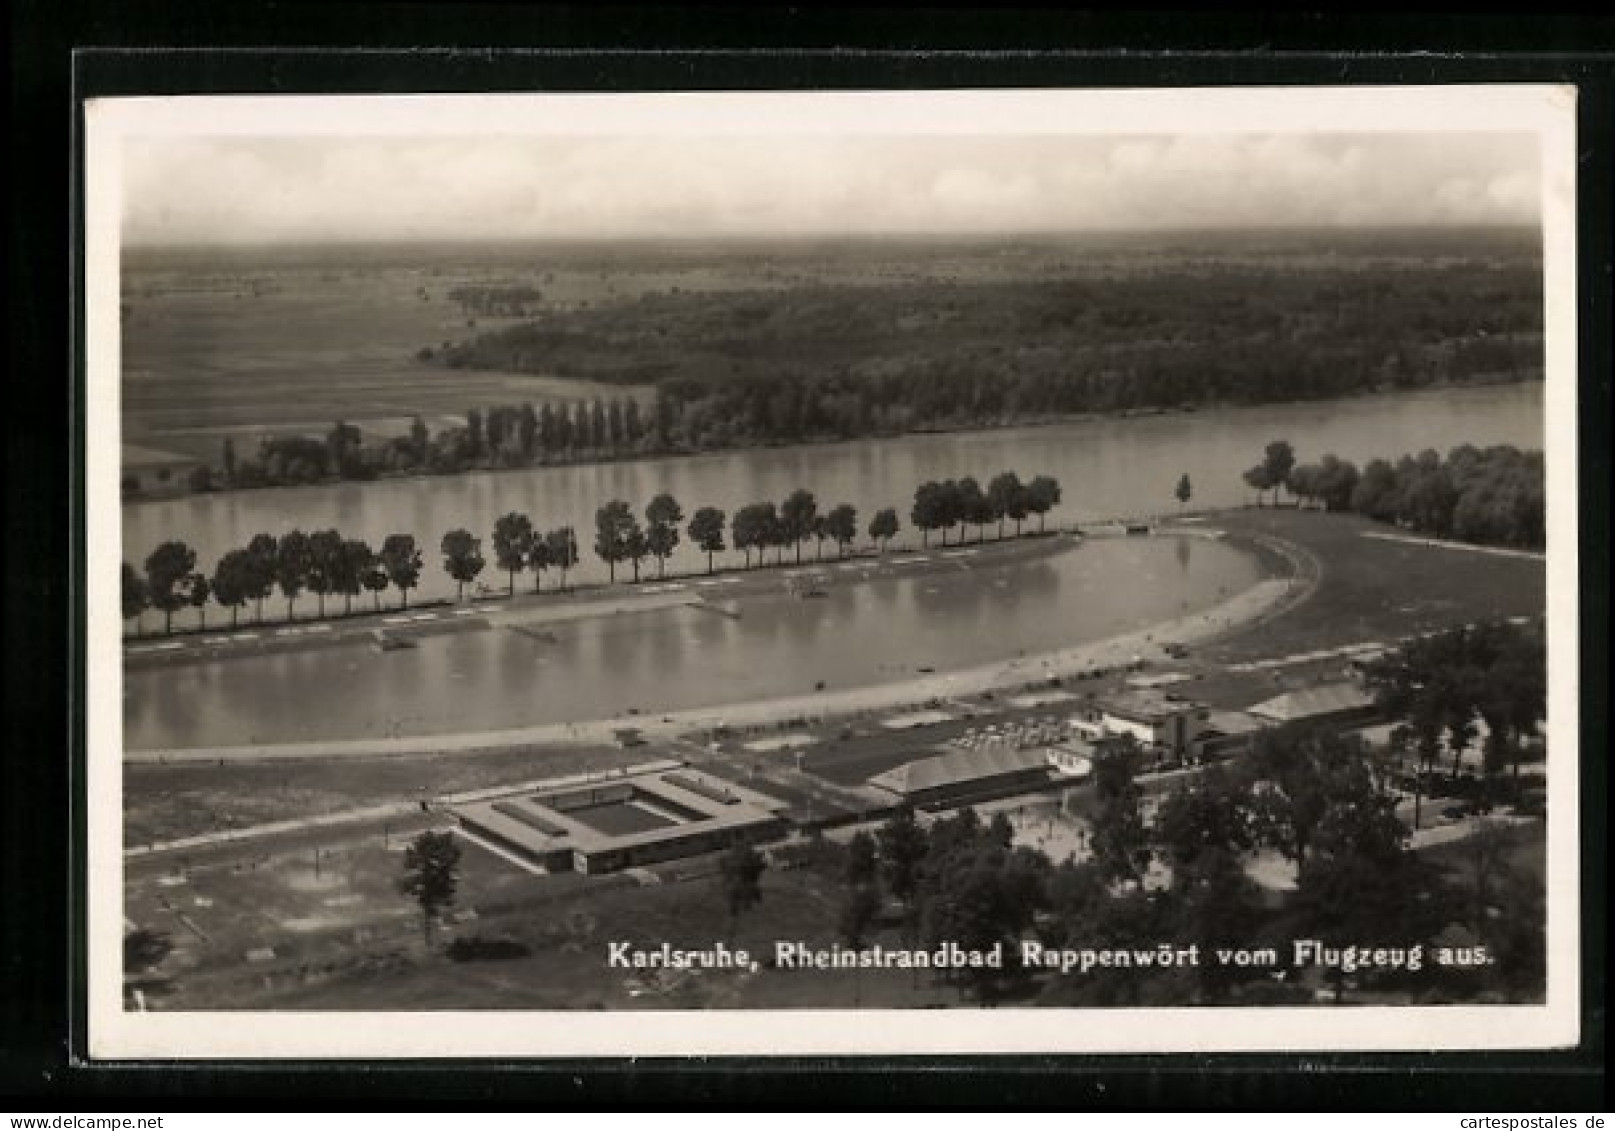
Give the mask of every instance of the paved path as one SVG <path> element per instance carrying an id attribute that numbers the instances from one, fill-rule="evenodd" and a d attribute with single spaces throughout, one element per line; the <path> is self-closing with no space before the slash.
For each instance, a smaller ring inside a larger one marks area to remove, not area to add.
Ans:
<path id="1" fill-rule="evenodd" d="M 1456 541 L 1372 531 L 1363 531 L 1360 536 L 1371 539 L 1430 548 L 1436 548 L 1545 562 L 1546 556 L 1544 552 L 1483 545 Z"/>

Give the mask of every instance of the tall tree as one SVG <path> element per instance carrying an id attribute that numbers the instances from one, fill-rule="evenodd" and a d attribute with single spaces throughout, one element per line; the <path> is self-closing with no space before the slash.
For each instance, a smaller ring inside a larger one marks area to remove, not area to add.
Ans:
<path id="1" fill-rule="evenodd" d="M 921 863 L 926 855 L 928 844 L 925 830 L 919 826 L 912 809 L 904 806 L 893 813 L 877 831 L 876 836 L 885 884 L 892 896 L 905 902 L 912 898 L 919 881 Z"/>
<path id="2" fill-rule="evenodd" d="M 732 526 L 732 535 L 735 547 L 743 551 L 749 569 L 751 552 L 755 548 L 758 552 L 761 566 L 763 552 L 771 542 L 773 529 L 777 522 L 775 503 L 770 502 L 758 502 L 742 507 L 737 511 Z"/>
<path id="3" fill-rule="evenodd" d="M 535 580 L 534 594 L 541 592 L 542 575 L 547 569 L 556 564 L 553 545 L 547 535 L 534 530 L 530 536 L 526 560 L 526 564 L 533 572 Z"/>
<path id="4" fill-rule="evenodd" d="M 208 576 L 200 572 L 193 572 L 185 581 L 188 605 L 197 610 L 200 629 L 206 629 L 206 606 L 212 594 Z"/>
<path id="5" fill-rule="evenodd" d="M 373 567 L 376 557 L 375 552 L 366 541 L 358 539 L 344 539 L 340 548 L 335 588 L 344 598 L 345 603 L 344 614 L 351 614 L 353 598 L 365 588 L 367 574 Z"/>
<path id="6" fill-rule="evenodd" d="M 796 562 L 801 563 L 801 543 L 812 533 L 814 520 L 817 516 L 817 502 L 812 492 L 805 489 L 796 489 L 785 499 L 780 508 L 780 521 L 783 535 L 788 544 L 794 545 Z"/>
<path id="7" fill-rule="evenodd" d="M 1018 509 L 1024 519 L 1025 488 L 1015 471 L 1006 471 L 994 477 L 988 485 L 987 496 L 991 515 L 998 523 L 998 538 L 1003 539 L 1005 520 L 1014 518 L 1014 513 Z M 1017 532 L 1021 520 L 1017 519 Z"/>
<path id="8" fill-rule="evenodd" d="M 723 510 L 713 507 L 703 507 L 696 511 L 688 525 L 688 533 L 693 543 L 708 556 L 708 574 L 713 571 L 713 556 L 726 549 L 724 538 L 726 515 Z"/>
<path id="9" fill-rule="evenodd" d="M 569 526 L 564 526 L 552 530 L 544 537 L 549 550 L 550 564 L 560 571 L 560 586 L 564 593 L 566 587 L 566 573 L 577 565 L 579 558 L 577 542 L 573 528 Z"/>
<path id="10" fill-rule="evenodd" d="M 342 536 L 334 528 L 315 532 L 309 538 L 309 568 L 307 572 L 307 587 L 318 596 L 318 617 L 323 618 L 325 614 L 324 602 L 327 595 L 337 591 L 337 579 L 341 570 Z"/>
<path id="11" fill-rule="evenodd" d="M 1296 459 L 1293 447 L 1287 440 L 1276 440 L 1269 443 L 1266 447 L 1262 466 L 1265 470 L 1267 479 L 1274 489 L 1276 506 L 1278 498 L 1278 490 L 1286 485 L 1291 471 L 1295 467 Z"/>
<path id="12" fill-rule="evenodd" d="M 521 406 L 517 420 L 517 449 L 524 464 L 531 463 L 536 453 L 539 428 L 539 419 L 532 404 L 528 401 Z"/>
<path id="13" fill-rule="evenodd" d="M 527 568 L 529 555 L 533 544 L 533 524 L 526 514 L 510 512 L 497 519 L 493 531 L 493 542 L 497 566 L 507 572 L 509 596 L 514 596 L 514 578 L 516 573 Z"/>
<path id="14" fill-rule="evenodd" d="M 164 633 L 171 633 L 172 614 L 189 603 L 189 580 L 194 573 L 195 551 L 182 542 L 170 541 L 160 544 L 146 560 L 146 585 L 151 605 L 164 614 Z"/>
<path id="15" fill-rule="evenodd" d="M 1274 487 L 1274 483 L 1271 479 L 1269 469 L 1263 464 L 1257 464 L 1242 473 L 1242 478 L 1246 485 L 1256 492 L 1257 507 L 1261 507 L 1263 503 L 1263 495 L 1269 489 Z"/>
<path id="16" fill-rule="evenodd" d="M 216 564 L 211 583 L 212 594 L 220 605 L 230 610 L 232 628 L 237 626 L 239 609 L 249 598 L 248 586 L 252 568 L 250 551 L 242 549 L 233 549 L 224 554 Z"/>
<path id="17" fill-rule="evenodd" d="M 635 535 L 640 533 L 638 524 L 628 503 L 619 499 L 612 500 L 598 508 L 596 514 L 596 527 L 595 552 L 608 566 L 610 581 L 614 583 L 616 565 L 628 558 L 631 544 Z"/>
<path id="18" fill-rule="evenodd" d="M 621 398 L 612 398 L 608 408 L 608 439 L 612 448 L 617 449 L 622 446 L 625 438 L 623 407 Z"/>
<path id="19" fill-rule="evenodd" d="M 453 905 L 456 896 L 461 851 L 453 832 L 436 832 L 429 830 L 421 833 L 405 850 L 404 875 L 400 882 L 400 891 L 417 902 L 421 912 L 424 938 L 429 947 L 432 937 L 432 924 L 443 910 Z"/>
<path id="20" fill-rule="evenodd" d="M 987 495 L 973 477 L 965 477 L 957 482 L 954 514 L 961 527 L 961 543 L 964 538 L 963 525 L 969 524 L 978 526 L 978 542 L 984 540 L 985 526 L 995 519 L 994 509 Z"/>
<path id="21" fill-rule="evenodd" d="M 260 533 L 252 537 L 247 547 L 247 567 L 243 583 L 248 596 L 255 604 L 255 620 L 260 624 L 263 620 L 262 601 L 271 595 L 277 576 L 279 556 L 278 542 L 275 537 L 266 533 Z"/>
<path id="22" fill-rule="evenodd" d="M 365 589 L 372 592 L 375 610 L 379 612 L 381 608 L 381 596 L 390 585 L 390 578 L 380 555 L 372 555 L 361 574 L 361 583 Z"/>
<path id="23" fill-rule="evenodd" d="M 287 620 L 294 620 L 294 604 L 297 596 L 307 584 L 312 568 L 312 549 L 309 537 L 299 530 L 295 529 L 280 538 L 276 546 L 275 579 L 287 601 Z"/>
<path id="24" fill-rule="evenodd" d="M 1027 509 L 1038 516 L 1040 533 L 1044 532 L 1044 523 L 1047 514 L 1061 502 L 1062 494 L 1060 485 L 1057 479 L 1046 475 L 1035 476 L 1028 484 L 1026 500 Z"/>
<path id="25" fill-rule="evenodd" d="M 942 485 L 935 481 L 928 481 L 916 487 L 911 514 L 911 521 L 922 533 L 922 546 L 928 547 L 929 532 L 944 527 L 944 507 Z"/>
<path id="26" fill-rule="evenodd" d="M 426 463 L 430 446 L 430 436 L 427 426 L 418 414 L 411 419 L 409 438 L 412 456 L 416 467 L 422 466 Z"/>
<path id="27" fill-rule="evenodd" d="M 486 564 L 480 549 L 480 540 L 464 529 L 456 529 L 445 533 L 439 549 L 444 556 L 444 568 L 457 583 L 457 598 L 463 599 L 464 587 L 478 576 Z"/>
<path id="28" fill-rule="evenodd" d="M 742 914 L 761 901 L 762 896 L 760 879 L 767 866 L 765 860 L 751 844 L 738 840 L 722 857 L 720 863 L 720 879 L 732 927 Z"/>
<path id="29" fill-rule="evenodd" d="M 649 553 L 658 560 L 658 577 L 665 576 L 665 560 L 676 550 L 680 537 L 678 525 L 683 519 L 683 513 L 676 499 L 670 494 L 664 492 L 653 498 L 646 510 L 646 545 Z"/>
<path id="30" fill-rule="evenodd" d="M 422 567 L 422 558 L 413 536 L 406 534 L 392 534 L 385 539 L 380 554 L 381 562 L 392 585 L 399 589 L 401 596 L 401 607 L 407 609 L 408 591 L 417 585 Z"/>
<path id="31" fill-rule="evenodd" d="M 883 550 L 889 546 L 890 541 L 898 532 L 900 527 L 896 510 L 892 508 L 885 508 L 878 511 L 871 521 L 868 532 L 871 540 L 880 544 Z"/>
<path id="32" fill-rule="evenodd" d="M 850 504 L 840 504 L 832 509 L 825 517 L 825 529 L 828 534 L 838 545 L 838 557 L 845 557 L 848 548 L 856 539 L 858 531 L 858 517 L 856 508 Z"/>
<path id="33" fill-rule="evenodd" d="M 149 605 L 149 591 L 146 581 L 127 561 L 122 564 L 122 612 L 124 620 L 135 620 L 137 636 L 140 632 L 138 619 Z"/>
<path id="34" fill-rule="evenodd" d="M 1340 768 L 1358 756 L 1359 745 L 1329 730 L 1301 724 L 1294 724 L 1259 734 L 1246 768 L 1253 777 L 1252 800 L 1255 835 L 1301 867 L 1305 865 L 1319 825 L 1328 810 Z"/>
<path id="35" fill-rule="evenodd" d="M 872 884 L 878 879 L 878 849 L 874 838 L 868 831 L 858 831 L 846 844 L 843 878 L 846 884 L 853 886 Z"/>
<path id="36" fill-rule="evenodd" d="M 1095 754 L 1093 774 L 1094 802 L 1090 839 L 1094 863 L 1107 884 L 1122 881 L 1141 883 L 1151 857 L 1148 834 L 1142 815 L 1142 792 L 1136 780 L 1142 753 L 1136 741 L 1129 735 L 1109 742 Z"/>

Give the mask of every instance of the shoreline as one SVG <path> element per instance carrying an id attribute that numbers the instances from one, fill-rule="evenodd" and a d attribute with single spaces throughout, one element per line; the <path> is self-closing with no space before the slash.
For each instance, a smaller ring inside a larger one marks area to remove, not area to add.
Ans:
<path id="1" fill-rule="evenodd" d="M 314 483 L 285 483 L 121 497 L 120 506 L 171 503 L 178 499 L 328 488 L 345 485 L 446 479 L 631 463 L 646 463 L 732 455 L 755 451 L 786 451 L 873 442 L 892 442 L 938 436 L 964 436 L 1075 425 L 1096 424 L 1337 403 L 1346 403 L 1429 392 L 1545 384 L 1545 375 L 1531 377 L 1509 377 L 1443 382 L 1406 389 L 1376 387 L 1341 397 L 1286 399 L 1252 402 L 1223 401 L 1061 414 L 1004 421 L 938 424 L 896 432 L 875 432 L 853 437 L 830 436 L 775 443 L 760 443 L 700 449 L 626 453 L 602 458 L 595 457 L 515 467 L 474 467 L 441 474 L 417 470 L 380 474 L 373 479 L 329 479 Z M 162 440 L 161 431 L 137 436 L 131 443 Z"/>
<path id="2" fill-rule="evenodd" d="M 392 639 L 506 627 L 541 626 L 693 606 L 720 608 L 723 601 L 780 592 L 793 578 L 818 575 L 838 585 L 896 578 L 917 578 L 952 568 L 960 559 L 980 556 L 997 564 L 1016 564 L 1061 553 L 1081 543 L 1085 536 L 1060 528 L 971 542 L 936 543 L 928 547 L 900 543 L 881 550 L 862 550 L 837 558 L 776 561 L 750 566 L 644 576 L 638 582 L 590 583 L 539 592 L 525 589 L 425 600 L 407 608 L 366 609 L 292 621 L 269 619 L 236 626 L 182 628 L 158 637 L 123 637 L 123 659 L 127 670 L 201 663 L 282 652 L 346 646 L 365 647 Z"/>
<path id="3" fill-rule="evenodd" d="M 741 729 L 829 719 L 912 706 L 933 700 L 1021 687 L 1039 682 L 1168 658 L 1165 644 L 1196 645 L 1282 612 L 1287 598 L 1305 596 L 1316 580 L 1292 576 L 1267 578 L 1211 607 L 1147 625 L 1133 631 L 1048 652 L 870 686 L 679 710 L 653 715 L 621 715 L 607 718 L 474 732 L 200 748 L 124 750 L 125 764 L 203 762 L 240 763 L 384 757 L 429 754 L 466 754 L 514 748 L 615 744 L 621 731 L 631 731 L 642 740 L 678 739 L 723 728 Z"/>

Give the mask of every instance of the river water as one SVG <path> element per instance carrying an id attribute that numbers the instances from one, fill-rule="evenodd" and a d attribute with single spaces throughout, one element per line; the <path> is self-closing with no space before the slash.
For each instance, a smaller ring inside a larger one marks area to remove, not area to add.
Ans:
<path id="1" fill-rule="evenodd" d="M 512 510 L 527 513 L 541 530 L 568 524 L 576 529 L 582 561 L 573 581 L 605 581 L 607 569 L 592 553 L 595 510 L 609 498 L 627 499 L 639 512 L 656 493 L 670 491 L 690 516 L 700 506 L 715 505 L 730 513 L 749 502 L 781 499 L 800 486 L 815 492 L 821 511 L 844 501 L 858 507 L 861 532 L 879 507 L 895 507 L 905 529 L 899 539 L 919 541 L 908 523 L 914 488 L 923 481 L 974 476 L 983 486 L 1001 470 L 1056 476 L 1064 499 L 1048 520 L 1064 525 L 1095 517 L 1171 513 L 1177 506 L 1172 492 L 1184 473 L 1191 477 L 1194 507 L 1235 505 L 1249 497 L 1240 477 L 1272 439 L 1289 439 L 1303 463 L 1329 453 L 1360 462 L 1433 448 L 1443 452 L 1461 443 L 1544 446 L 1540 384 L 1423 391 L 1383 397 L 1188 413 L 954 434 L 930 435 L 608 464 L 206 495 L 126 505 L 122 510 L 124 558 L 138 567 L 159 543 L 175 537 L 192 546 L 203 569 L 256 534 L 332 527 L 377 547 L 391 532 L 413 533 L 427 564 L 416 597 L 454 593 L 436 550 L 445 531 L 463 526 L 481 537 L 489 564 L 479 581 L 495 587 L 506 582 L 492 564 L 491 531 L 497 517 Z M 668 568 L 694 571 L 706 564 L 684 538 Z M 314 598 L 304 595 L 297 608 L 312 613 Z M 193 623 L 188 612 L 176 616 L 176 625 Z"/>
<path id="2" fill-rule="evenodd" d="M 1212 542 L 1163 538 L 1091 541 L 1070 552 L 1014 566 L 971 568 L 965 558 L 940 575 L 833 586 L 825 599 L 756 598 L 745 602 L 740 619 L 687 608 L 557 625 L 546 640 L 503 628 L 424 640 L 418 649 L 378 654 L 363 645 L 126 673 L 125 740 L 131 748 L 192 747 L 485 730 L 717 704 L 900 679 L 927 665 L 941 670 L 993 662 L 1111 635 L 1204 607 L 1258 579 L 1258 565 L 1231 547 Z M 703 504 L 728 509 L 807 486 L 823 507 L 851 501 L 865 524 L 876 507 L 896 506 L 906 530 L 913 487 L 924 480 L 973 475 L 984 483 L 1003 469 L 1058 477 L 1065 499 L 1049 520 L 1064 525 L 1097 517 L 1172 512 L 1177 479 L 1191 475 L 1194 507 L 1238 504 L 1247 496 L 1239 475 L 1273 438 L 1290 439 L 1303 462 L 1330 452 L 1356 461 L 1466 443 L 1543 446 L 1540 385 L 1430 391 L 1351 400 L 747 452 L 607 465 L 205 496 L 124 507 L 123 542 L 131 562 L 169 536 L 187 540 L 204 566 L 258 532 L 331 527 L 378 544 L 389 532 L 410 531 L 430 551 L 446 529 L 462 524 L 487 536 L 495 517 L 522 509 L 540 526 L 575 525 L 584 559 L 574 578 L 604 581 L 605 569 L 589 552 L 595 506 L 614 496 L 642 504 L 661 489 L 673 492 L 688 514 Z M 453 592 L 430 552 L 422 593 Z M 685 546 L 671 566 L 698 570 L 705 561 Z M 490 564 L 487 582 L 504 583 Z"/>

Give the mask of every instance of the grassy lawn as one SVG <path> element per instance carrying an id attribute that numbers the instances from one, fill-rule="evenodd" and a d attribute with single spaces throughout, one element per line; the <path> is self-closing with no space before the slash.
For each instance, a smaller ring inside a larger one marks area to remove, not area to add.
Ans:
<path id="1" fill-rule="evenodd" d="M 1474 621 L 1496 620 L 1512 616 L 1541 616 L 1545 609 L 1545 567 L 1538 561 L 1390 542 L 1362 536 L 1366 532 L 1395 532 L 1390 528 L 1357 516 L 1270 508 L 1230 511 L 1217 515 L 1214 522 L 1234 534 L 1269 535 L 1298 545 L 1323 567 L 1317 588 L 1307 599 L 1276 617 L 1240 631 L 1201 650 L 1201 657 L 1213 665 L 1307 652 L 1339 645 L 1371 641 L 1393 642 L 1399 637 Z"/>
<path id="2" fill-rule="evenodd" d="M 574 749 L 526 748 L 451 754 L 429 754 L 264 763 L 127 764 L 124 770 L 125 846 L 133 846 L 226 829 L 438 796 L 509 783 L 601 771 L 645 762 L 657 756 L 642 749 L 625 751 L 614 747 L 583 747 Z"/>
<path id="3" fill-rule="evenodd" d="M 194 871 L 180 883 L 172 876 L 135 885 L 127 904 L 132 921 L 168 932 L 175 949 L 145 980 L 152 1008 L 397 1009 L 553 1009 L 780 1008 L 866 1005 L 919 1006 L 961 1003 L 959 990 L 904 971 L 794 971 L 769 969 L 775 940 L 800 940 L 819 947 L 834 943 L 840 878 L 813 868 L 769 869 L 762 878 L 762 903 L 734 921 L 726 908 L 713 857 L 660 869 L 663 882 L 641 887 L 629 877 L 536 876 L 468 843 L 464 845 L 458 921 L 439 931 L 430 949 L 424 944 L 418 912 L 394 887 L 403 865 L 397 839 L 391 852 L 372 839 L 326 850 L 318 877 L 309 852 Z M 619 940 L 636 947 L 710 948 L 716 943 L 749 951 L 761 969 L 656 974 L 609 967 L 608 947 Z M 444 948 L 448 938 L 501 939 L 518 957 L 456 961 Z M 898 932 L 890 926 L 874 940 L 895 946 Z"/>

